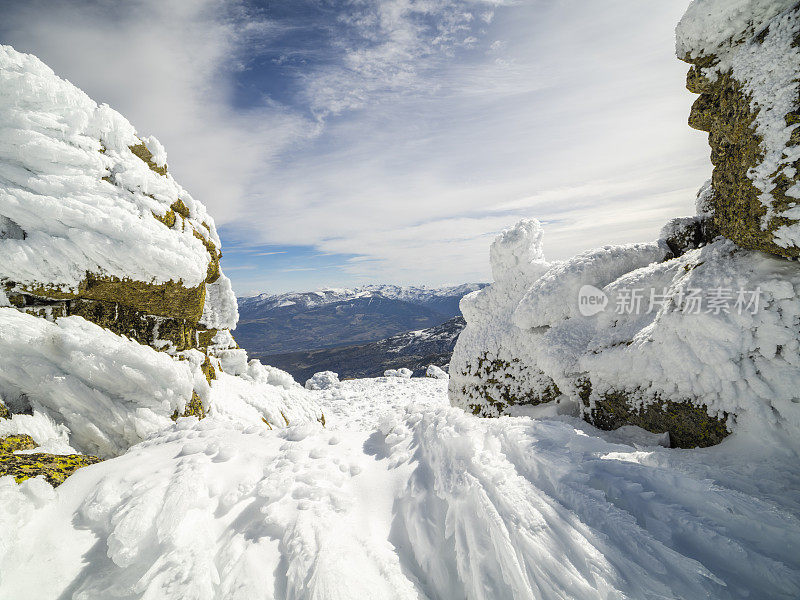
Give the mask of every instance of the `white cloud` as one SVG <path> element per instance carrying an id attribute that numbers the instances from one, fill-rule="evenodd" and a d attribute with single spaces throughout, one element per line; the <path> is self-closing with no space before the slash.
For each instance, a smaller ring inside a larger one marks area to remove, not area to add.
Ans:
<path id="1" fill-rule="evenodd" d="M 106 102 L 126 116 L 142 134 L 154 134 L 167 148 L 170 171 L 195 196 L 207 203 L 218 223 L 234 220 L 243 208 L 254 181 L 273 157 L 289 145 L 316 133 L 318 126 L 275 104 L 244 111 L 234 110 L 229 103 L 239 53 L 257 36 L 269 36 L 268 23 L 247 19 L 241 6 L 216 0 L 127 0 L 124 4 L 107 1 L 57 3 L 37 0 L 0 8 L 4 41 L 23 51 L 35 53 L 61 76 L 72 81 L 99 102 Z"/>
<path id="2" fill-rule="evenodd" d="M 685 125 L 692 97 L 682 89 L 686 67 L 672 56 L 674 27 L 688 0 L 639 0 L 518 2 L 366 0 L 339 3 L 327 47 L 314 49 L 286 48 L 275 61 L 295 65 L 296 88 L 287 104 L 268 100 L 249 110 L 236 109 L 231 101 L 238 72 L 246 66 L 248 53 L 274 51 L 294 25 L 271 19 L 269 11 L 253 12 L 245 4 L 208 0 L 135 0 L 119 5 L 105 1 L 82 4 L 33 3 L 0 9 L 7 41 L 38 56 L 98 100 L 110 102 L 146 134 L 155 134 L 167 147 L 171 172 L 224 223 L 237 249 L 269 244 L 314 246 L 320 252 L 353 255 L 342 271 L 329 267 L 302 281 L 318 285 L 376 281 L 418 283 L 451 283 L 488 278 L 488 247 L 492 234 L 524 216 L 538 216 L 546 222 L 546 252 L 556 259 L 601 243 L 652 239 L 666 218 L 691 212 L 695 190 L 710 171 L 705 138 Z M 263 286 L 283 287 L 278 274 L 263 274 Z M 250 270 L 247 289 L 259 286 Z"/>

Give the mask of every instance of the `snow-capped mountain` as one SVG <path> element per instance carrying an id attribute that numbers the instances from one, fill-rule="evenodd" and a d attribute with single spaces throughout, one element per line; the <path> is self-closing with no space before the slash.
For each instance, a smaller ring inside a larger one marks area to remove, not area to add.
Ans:
<path id="1" fill-rule="evenodd" d="M 457 286 L 438 288 L 374 285 L 351 289 L 329 289 L 273 295 L 264 294 L 239 299 L 240 320 L 235 335 L 240 346 L 260 356 L 310 351 L 323 348 L 364 344 L 381 340 L 401 333 L 436 327 L 459 315 L 459 302 L 464 295 L 482 288 L 486 284 L 465 284 Z"/>
<path id="2" fill-rule="evenodd" d="M 460 298 L 469 293 L 484 288 L 487 284 L 482 283 L 469 283 L 456 286 L 433 288 L 422 286 L 402 286 L 377 284 L 351 288 L 324 288 L 316 291 L 294 292 L 273 295 L 264 293 L 252 296 L 238 298 L 239 308 L 243 315 L 292 306 L 298 307 L 311 308 L 357 299 L 382 298 L 403 301 L 423 306 L 438 307 L 451 304 L 453 298 Z"/>

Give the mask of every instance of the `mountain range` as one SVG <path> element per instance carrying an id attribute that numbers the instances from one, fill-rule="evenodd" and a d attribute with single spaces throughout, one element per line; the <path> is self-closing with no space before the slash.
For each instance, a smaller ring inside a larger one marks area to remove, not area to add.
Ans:
<path id="1" fill-rule="evenodd" d="M 456 337 L 463 326 L 460 316 L 459 301 L 468 293 L 483 288 L 487 284 L 473 283 L 439 288 L 372 285 L 350 289 L 332 288 L 308 292 L 293 292 L 275 295 L 267 294 L 238 298 L 240 319 L 235 334 L 237 342 L 253 356 L 268 364 L 282 368 L 301 380 L 320 370 L 334 370 L 344 377 L 364 377 L 382 373 L 385 368 L 407 367 L 414 369 L 424 368 L 425 357 L 439 356 L 429 362 L 436 364 L 447 364 Z"/>

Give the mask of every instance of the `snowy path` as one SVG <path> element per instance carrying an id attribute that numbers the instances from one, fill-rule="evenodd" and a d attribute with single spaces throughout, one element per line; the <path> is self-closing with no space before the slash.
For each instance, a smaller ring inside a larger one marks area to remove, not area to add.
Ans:
<path id="1" fill-rule="evenodd" d="M 186 419 L 120 457 L 80 471 L 54 492 L 38 480 L 16 486 L 6 478 L 0 484 L 0 599 L 96 599 L 129 598 L 198 600 L 271 598 L 293 600 L 609 598 L 800 598 L 800 462 L 795 454 L 769 455 L 736 439 L 700 452 L 618 444 L 581 422 L 564 417 L 538 420 L 526 418 L 479 419 L 447 406 L 446 381 L 381 379 L 343 382 L 337 389 L 313 392 L 325 410 L 327 428 L 306 423 L 277 432 L 264 427 L 240 428 L 223 421 Z"/>

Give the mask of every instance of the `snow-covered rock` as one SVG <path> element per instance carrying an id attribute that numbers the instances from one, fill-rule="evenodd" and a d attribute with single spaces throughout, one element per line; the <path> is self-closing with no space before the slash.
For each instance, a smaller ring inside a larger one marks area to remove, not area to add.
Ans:
<path id="1" fill-rule="evenodd" d="M 438 379 L 447 379 L 449 376 L 447 372 L 443 369 L 435 365 L 429 365 L 426 370 L 426 377 Z"/>
<path id="2" fill-rule="evenodd" d="M 309 390 L 327 390 L 339 384 L 339 377 L 337 373 L 330 371 L 315 372 L 315 374 L 305 382 L 305 388 Z"/>
<path id="3" fill-rule="evenodd" d="M 406 368 L 402 368 L 398 369 L 389 369 L 384 372 L 384 377 L 401 378 L 408 379 L 412 377 L 413 373 L 410 369 Z"/>
<path id="4" fill-rule="evenodd" d="M 800 193 L 800 50 L 797 41 L 800 31 L 800 8 L 794 0 L 693 0 L 677 29 L 677 52 L 679 57 L 693 65 L 687 80 L 687 89 L 700 95 L 691 110 L 690 126 L 709 133 L 714 168 L 709 204 L 715 229 L 741 246 L 793 258 L 800 256 L 800 210 L 796 206 Z"/>
<path id="5" fill-rule="evenodd" d="M 152 136 L 140 136 L 126 119 L 106 105 L 99 105 L 33 56 L 0 45 L 0 369 L 0 418 L 10 417 L 0 428 L 2 434 L 30 434 L 40 451 L 61 455 L 75 450 L 105 458 L 122 454 L 131 446 L 171 426 L 174 420 L 189 415 L 277 428 L 323 418 L 320 409 L 287 373 L 251 362 L 229 334 L 239 318 L 231 283 L 220 270 L 220 240 L 210 214 L 168 173 L 165 148 Z M 9 460 L 0 461 L 0 473 L 8 472 Z"/>
<path id="6" fill-rule="evenodd" d="M 457 342 L 450 370 L 451 402 L 481 415 L 500 415 L 517 404 L 570 403 L 590 421 L 609 430 L 629 423 L 657 432 L 670 431 L 673 445 L 688 446 L 717 443 L 732 429 L 791 439 L 800 429 L 800 268 L 793 262 L 736 247 L 732 242 L 721 239 L 666 261 L 660 244 L 600 249 L 584 256 L 604 255 L 612 269 L 603 267 L 604 279 L 591 269 L 583 271 L 606 303 L 600 312 L 584 315 L 579 312 L 582 289 L 568 277 L 570 261 L 557 265 L 533 282 L 523 270 L 518 278 L 529 290 L 521 297 L 502 282 L 463 299 L 467 326 Z M 552 296 L 544 296 L 543 290 L 554 290 Z"/>

